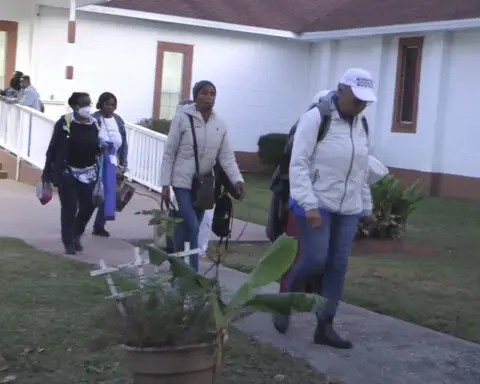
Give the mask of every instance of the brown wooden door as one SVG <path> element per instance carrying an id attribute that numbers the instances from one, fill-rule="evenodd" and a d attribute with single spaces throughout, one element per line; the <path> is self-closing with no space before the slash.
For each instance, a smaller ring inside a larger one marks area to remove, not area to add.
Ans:
<path id="1" fill-rule="evenodd" d="M 0 88 L 8 87 L 12 75 L 15 70 L 17 40 L 18 30 L 18 23 L 10 21 L 4 21 L 0 20 Z"/>

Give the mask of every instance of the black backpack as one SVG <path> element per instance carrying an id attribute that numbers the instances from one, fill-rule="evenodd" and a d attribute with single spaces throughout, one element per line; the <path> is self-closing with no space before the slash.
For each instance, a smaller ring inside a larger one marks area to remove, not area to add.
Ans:
<path id="1" fill-rule="evenodd" d="M 215 200 L 215 206 L 213 214 L 212 227 L 211 229 L 214 234 L 220 238 L 219 247 L 225 240 L 225 248 L 228 248 L 228 245 L 231 235 L 233 223 L 233 204 L 232 199 L 228 193 L 224 193 Z"/>
<path id="2" fill-rule="evenodd" d="M 273 173 L 270 189 L 272 192 L 272 197 L 267 220 L 266 231 L 267 237 L 273 242 L 281 235 L 286 232 L 289 212 L 290 185 L 289 180 L 289 169 L 294 137 L 298 123 L 298 119 L 290 130 L 285 148 L 284 153 Z M 312 104 L 308 110 L 318 107 L 321 117 L 321 122 L 318 130 L 317 139 L 317 143 L 321 142 L 325 137 L 330 127 L 331 119 L 331 98 L 335 92 L 331 92 L 323 98 L 319 100 L 319 104 Z M 363 115 L 361 119 L 363 127 L 368 137 L 369 131 L 368 122 Z"/>
<path id="3" fill-rule="evenodd" d="M 214 192 L 215 202 L 215 206 L 213 214 L 212 226 L 211 231 L 220 239 L 219 246 L 225 241 L 225 248 L 228 248 L 229 238 L 230 240 L 233 224 L 233 203 L 232 199 L 239 200 L 240 198 L 233 184 L 228 177 L 226 173 L 219 163 L 217 162 L 214 167 L 215 179 L 215 188 Z"/>

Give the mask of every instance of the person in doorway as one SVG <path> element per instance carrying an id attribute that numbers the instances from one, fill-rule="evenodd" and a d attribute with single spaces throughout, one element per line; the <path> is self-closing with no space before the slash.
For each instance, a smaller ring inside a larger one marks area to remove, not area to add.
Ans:
<path id="1" fill-rule="evenodd" d="M 42 112 L 42 105 L 39 94 L 35 88 L 31 84 L 31 80 L 29 76 L 23 75 L 20 83 L 22 90 L 18 104 L 35 109 Z"/>
<path id="2" fill-rule="evenodd" d="M 93 198 L 94 185 L 98 179 L 98 168 L 97 161 L 101 148 L 101 141 L 99 135 L 100 128 L 97 122 L 91 115 L 91 99 L 88 93 L 74 92 L 67 102 L 73 113 L 62 116 L 54 126 L 54 131 L 46 155 L 46 161 L 42 178 L 42 182 L 51 183 L 57 186 L 61 205 L 61 235 L 66 254 L 73 255 L 83 250 L 80 240 L 95 209 Z"/>
<path id="3" fill-rule="evenodd" d="M 353 346 L 351 342 L 339 336 L 333 327 L 333 322 L 339 302 L 342 297 L 349 255 L 361 216 L 372 219 L 372 197 L 368 182 L 369 166 L 369 152 L 367 132 L 362 128 L 361 115 L 369 103 L 376 101 L 372 78 L 369 72 L 362 69 L 354 68 L 346 71 L 338 84 L 337 90 L 325 96 L 322 102 L 327 102 L 331 112 L 330 128 L 321 142 L 315 141 L 321 121 L 321 115 L 318 108 L 313 108 L 301 116 L 295 134 L 290 164 L 290 204 L 299 238 L 301 252 L 299 260 L 294 265 L 286 283 L 285 291 L 292 292 L 302 291 L 306 283 L 322 275 L 322 294 L 327 300 L 326 306 L 317 313 L 317 323 L 313 342 L 347 350 Z M 289 323 L 289 316 L 275 315 L 273 324 L 281 334 L 287 331 Z"/>
<path id="4" fill-rule="evenodd" d="M 115 113 L 118 104 L 116 96 L 108 91 L 100 95 L 96 106 L 97 110 L 92 116 L 98 121 L 101 128 L 101 137 L 105 137 L 108 145 L 113 146 L 115 154 L 114 162 L 117 162 L 119 173 L 123 175 L 126 172 L 128 164 L 128 147 L 125 122 L 119 115 Z M 93 235 L 103 237 L 109 237 L 110 233 L 105 228 L 106 221 L 105 216 L 105 208 L 103 203 L 98 208 L 93 229 Z"/>
<path id="5" fill-rule="evenodd" d="M 197 175 L 194 144 L 196 142 L 198 157 L 198 171 L 200 175 L 212 175 L 215 163 L 217 159 L 240 195 L 244 195 L 244 182 L 235 159 L 234 153 L 230 146 L 226 125 L 213 110 L 217 94 L 216 86 L 211 81 L 199 81 L 193 88 L 193 97 L 194 103 L 180 107 L 172 121 L 163 158 L 161 171 L 162 183 L 162 198 L 166 201 L 170 200 L 170 187 L 172 187 L 178 206 L 178 214 L 183 220 L 174 230 L 183 232 L 184 236 L 173 235 L 175 239 L 182 238 L 189 242 L 192 249 L 198 248 L 198 240 L 200 224 L 203 218 L 205 210 L 201 208 L 195 208 L 191 193 L 195 193 L 195 179 Z M 199 270 L 198 254 L 190 257 L 190 263 L 195 271 Z M 181 248 L 181 243 L 176 245 Z"/>
<path id="6" fill-rule="evenodd" d="M 21 87 L 21 79 L 23 75 L 23 72 L 19 71 L 15 71 L 12 76 L 9 86 L 4 90 L 1 92 L 1 96 L 3 96 L 9 99 L 13 100 L 17 100 L 19 99 L 22 88 Z"/>

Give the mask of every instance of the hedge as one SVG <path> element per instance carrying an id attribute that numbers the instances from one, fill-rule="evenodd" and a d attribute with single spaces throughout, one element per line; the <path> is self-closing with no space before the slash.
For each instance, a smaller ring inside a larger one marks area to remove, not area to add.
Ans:
<path id="1" fill-rule="evenodd" d="M 278 133 L 270 133 L 260 137 L 257 144 L 258 146 L 258 150 L 257 154 L 259 158 L 261 163 L 269 167 L 273 167 L 278 164 L 284 151 L 285 146 L 288 138 L 288 134 Z"/>

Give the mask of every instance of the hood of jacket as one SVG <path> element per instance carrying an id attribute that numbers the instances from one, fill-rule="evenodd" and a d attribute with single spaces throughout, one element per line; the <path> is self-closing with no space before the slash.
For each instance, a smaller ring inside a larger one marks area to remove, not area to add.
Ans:
<path id="1" fill-rule="evenodd" d="M 189 115 L 193 116 L 201 120 L 203 120 L 203 118 L 201 114 L 197 109 L 196 107 L 196 103 L 191 103 L 193 104 L 182 105 L 184 106 L 179 106 L 176 113 L 180 113 L 179 112 L 188 114 Z M 215 112 L 213 110 L 212 113 L 212 117 L 215 116 Z"/>
<path id="2" fill-rule="evenodd" d="M 318 104 L 321 98 L 322 98 L 328 95 L 331 91 L 329 90 L 322 90 L 316 94 L 312 100 L 311 104 Z"/>

